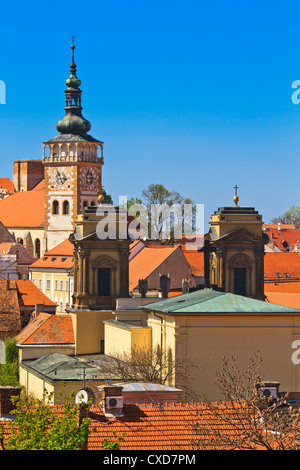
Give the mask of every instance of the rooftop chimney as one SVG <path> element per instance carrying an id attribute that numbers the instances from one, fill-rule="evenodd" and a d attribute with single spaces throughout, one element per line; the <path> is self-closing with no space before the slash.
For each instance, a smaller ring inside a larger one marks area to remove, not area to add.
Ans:
<path id="1" fill-rule="evenodd" d="M 104 410 L 105 416 L 114 416 L 112 417 L 120 416 L 118 417 L 124 416 L 123 409 L 123 397 L 122 393 L 123 387 L 116 385 L 105 385 L 98 388 L 101 393 L 101 402 Z"/>
<path id="2" fill-rule="evenodd" d="M 0 386 L 0 419 L 5 417 L 6 418 L 12 418 L 11 412 L 12 412 L 15 407 L 14 406 L 11 400 L 12 396 L 20 397 L 21 389 L 21 387 L 9 386 Z"/>

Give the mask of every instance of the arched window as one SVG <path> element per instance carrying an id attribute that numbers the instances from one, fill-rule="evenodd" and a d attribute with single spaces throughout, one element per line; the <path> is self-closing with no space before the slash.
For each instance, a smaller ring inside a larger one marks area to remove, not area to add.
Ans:
<path id="1" fill-rule="evenodd" d="M 69 213 L 69 203 L 66 199 L 63 203 L 63 213 L 64 215 L 68 215 Z"/>
<path id="2" fill-rule="evenodd" d="M 95 206 L 95 201 L 91 201 L 91 206 Z"/>
<path id="3" fill-rule="evenodd" d="M 59 204 L 57 200 L 54 200 L 52 206 L 52 214 L 56 215 L 59 214 Z"/>
<path id="4" fill-rule="evenodd" d="M 35 256 L 39 258 L 40 258 L 40 240 L 37 238 L 35 241 Z"/>
<path id="5" fill-rule="evenodd" d="M 85 200 L 83 203 L 83 208 L 89 207 L 88 206 L 88 202 Z"/>

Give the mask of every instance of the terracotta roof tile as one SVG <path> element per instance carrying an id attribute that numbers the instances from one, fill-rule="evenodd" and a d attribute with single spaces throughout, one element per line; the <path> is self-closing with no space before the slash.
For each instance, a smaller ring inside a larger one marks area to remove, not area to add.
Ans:
<path id="1" fill-rule="evenodd" d="M 0 221 L 7 227 L 41 227 L 44 221 L 44 191 L 21 191 L 15 193 L 8 197 L 0 200 Z"/>
<path id="2" fill-rule="evenodd" d="M 110 436 L 112 430 L 116 431 L 117 435 L 125 433 L 124 441 L 120 443 L 120 450 L 157 450 L 166 451 L 170 450 L 174 451 L 193 450 L 193 441 L 201 439 L 207 441 L 208 432 L 207 431 L 209 425 L 211 429 L 222 429 L 225 434 L 236 434 L 238 426 L 234 428 L 233 424 L 226 424 L 211 413 L 206 404 L 188 404 L 177 403 L 161 405 L 154 404 L 146 405 L 125 405 L 123 409 L 125 417 L 110 419 L 104 416 L 101 405 L 94 405 L 91 409 L 90 415 L 91 421 L 91 432 L 88 438 L 88 450 L 99 450 L 104 439 Z M 218 404 L 220 412 L 223 409 L 230 413 L 231 404 Z"/>
<path id="3" fill-rule="evenodd" d="M 68 315 L 58 315 L 41 312 L 38 316 L 27 325 L 16 338 L 17 342 L 24 344 L 37 344 L 41 343 L 56 344 L 61 344 L 74 343 L 74 335 L 72 321 L 71 317 Z"/>
<path id="4" fill-rule="evenodd" d="M 13 193 L 15 191 L 15 187 L 11 179 L 7 177 L 1 177 L 0 180 L 0 188 L 8 189 L 9 193 Z"/>
<path id="5" fill-rule="evenodd" d="M 42 267 L 47 268 L 63 268 L 68 269 L 73 267 L 74 265 L 73 251 L 74 247 L 72 243 L 67 239 L 61 243 L 47 252 L 39 259 L 29 266 L 32 268 L 38 268 Z"/>
<path id="6" fill-rule="evenodd" d="M 204 276 L 204 253 L 202 252 L 184 250 L 183 252 L 192 270 L 192 274 L 195 276 Z"/>
<path id="7" fill-rule="evenodd" d="M 265 253 L 264 258 L 264 271 L 266 279 L 274 279 L 278 278 L 277 273 L 281 274 L 281 278 L 285 277 L 285 273 L 287 273 L 289 278 L 300 279 L 300 253 L 294 252 L 281 252 L 279 253 Z"/>
<path id="8" fill-rule="evenodd" d="M 37 304 L 43 304 L 46 306 L 55 306 L 56 304 L 45 295 L 31 280 L 15 280 L 17 288 L 24 306 L 33 306 Z"/>
<path id="9" fill-rule="evenodd" d="M 300 281 L 289 282 L 287 281 L 277 282 L 265 282 L 264 289 L 266 297 L 268 302 L 300 309 Z"/>
<path id="10" fill-rule="evenodd" d="M 300 241 L 300 229 L 296 229 L 291 225 L 282 225 L 280 229 L 278 229 L 278 225 L 268 224 L 264 226 L 264 233 L 266 233 L 270 239 L 274 241 L 278 248 L 284 251 L 287 247 L 284 242 L 286 242 L 288 246 L 293 246 L 296 242 Z"/>
<path id="11" fill-rule="evenodd" d="M 181 249 L 177 246 L 173 247 L 157 248 L 151 248 L 145 247 L 130 261 L 129 266 L 129 290 L 131 291 L 137 287 L 140 279 L 145 279 L 156 269 L 170 256 L 178 249 Z"/>

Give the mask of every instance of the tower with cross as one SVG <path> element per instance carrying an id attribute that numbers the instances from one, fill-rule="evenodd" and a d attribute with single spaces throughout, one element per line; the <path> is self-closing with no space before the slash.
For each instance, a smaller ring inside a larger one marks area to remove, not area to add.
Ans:
<path id="1" fill-rule="evenodd" d="M 238 205 L 239 198 L 237 194 L 239 187 L 234 185 L 235 194 L 233 198 L 234 206 L 227 206 L 218 208 L 211 216 L 209 233 L 205 237 L 204 254 L 205 261 L 206 285 L 224 291 L 263 300 L 264 298 L 264 246 L 267 242 L 263 232 L 263 224 L 262 217 L 254 207 L 242 207 Z"/>
<path id="2" fill-rule="evenodd" d="M 71 57 L 70 74 L 66 81 L 64 117 L 57 122 L 56 127 L 59 134 L 43 143 L 43 159 L 45 183 L 45 221 L 46 251 L 62 242 L 74 231 L 77 214 L 81 213 L 86 207 L 98 205 L 98 198 L 101 194 L 102 184 L 103 142 L 92 137 L 89 133 L 92 124 L 82 116 L 82 90 L 80 89 L 81 81 L 77 76 L 77 68 L 75 62 L 75 36 L 71 35 Z"/>

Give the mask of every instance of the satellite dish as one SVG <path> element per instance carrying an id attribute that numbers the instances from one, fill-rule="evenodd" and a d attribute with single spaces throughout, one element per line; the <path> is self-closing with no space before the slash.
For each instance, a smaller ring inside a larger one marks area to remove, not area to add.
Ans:
<path id="1" fill-rule="evenodd" d="M 88 392 L 87 394 L 86 390 L 82 389 L 76 394 L 75 401 L 76 404 L 87 403 L 88 401 Z"/>

